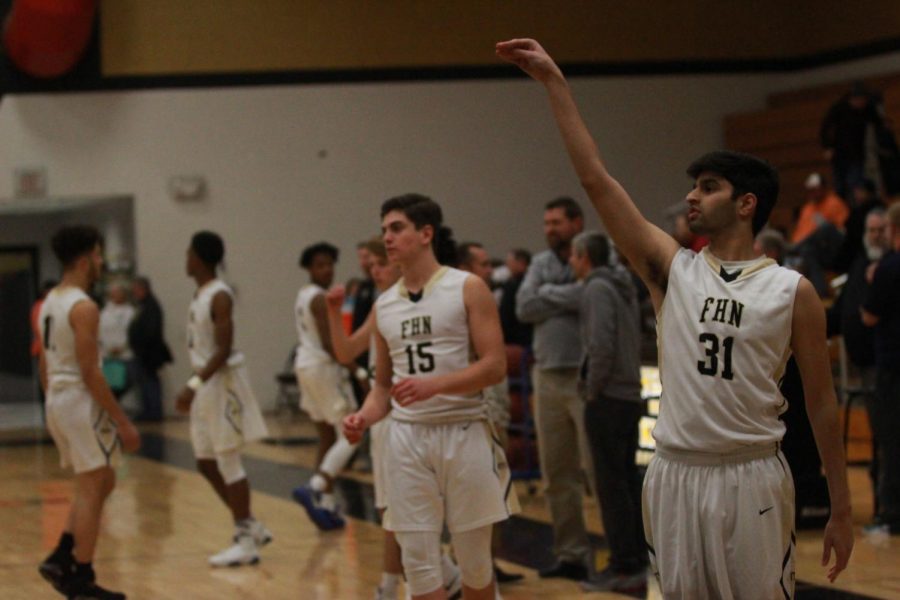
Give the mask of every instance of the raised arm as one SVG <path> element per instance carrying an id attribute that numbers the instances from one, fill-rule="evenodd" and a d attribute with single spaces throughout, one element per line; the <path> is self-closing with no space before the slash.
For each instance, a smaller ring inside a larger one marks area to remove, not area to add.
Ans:
<path id="1" fill-rule="evenodd" d="M 474 348 L 476 359 L 466 367 L 457 371 L 440 375 L 405 378 L 395 384 L 391 390 L 391 394 L 401 406 L 428 399 L 438 394 L 459 395 L 467 395 L 476 393 L 489 386 L 501 382 L 506 372 L 506 353 L 499 321 L 499 314 L 493 296 L 484 281 L 477 277 L 471 275 L 466 278 L 463 291 L 471 342 Z"/>
<path id="2" fill-rule="evenodd" d="M 101 371 L 98 347 L 99 310 L 92 302 L 82 301 L 74 305 L 69 314 L 69 321 L 73 331 L 76 357 L 84 384 L 93 399 L 110 417 L 116 425 L 118 435 L 125 450 L 130 451 L 136 450 L 140 444 L 139 434 L 114 397 Z"/>
<path id="3" fill-rule="evenodd" d="M 376 371 L 373 385 L 366 398 L 360 410 L 345 417 L 342 422 L 343 433 L 350 443 L 356 443 L 361 439 L 365 429 L 385 417 L 390 409 L 391 388 L 393 368 L 388 346 L 381 334 L 374 327 L 373 334 L 375 339 L 376 359 Z M 375 314 L 377 308 L 373 307 L 370 317 Z"/>
<path id="4" fill-rule="evenodd" d="M 345 296 L 344 286 L 338 285 L 330 289 L 325 297 L 327 307 L 328 327 L 332 346 L 336 359 L 343 364 L 349 364 L 368 349 L 370 340 L 374 325 L 374 312 L 370 311 L 362 325 L 348 337 L 344 329 L 341 312 Z"/>
<path id="5" fill-rule="evenodd" d="M 850 497 L 847 479 L 843 444 L 839 427 L 837 401 L 831 374 L 830 363 L 825 335 L 825 315 L 823 306 L 812 284 L 807 279 L 801 279 L 794 305 L 791 347 L 801 374 L 808 415 L 826 476 L 831 504 L 831 516 L 825 529 L 822 565 L 827 565 L 833 549 L 835 553 L 835 562 L 828 571 L 828 579 L 832 582 L 847 565 L 853 546 Z"/>
<path id="6" fill-rule="evenodd" d="M 654 295 L 654 301 L 660 300 L 665 291 L 670 263 L 679 247 L 673 238 L 644 218 L 622 186 L 610 175 L 601 159 L 596 145 L 580 115 L 564 76 L 552 59 L 536 41 L 529 39 L 515 39 L 497 44 L 496 52 L 499 57 L 518 66 L 530 76 L 544 85 L 548 93 L 552 110 L 572 163 L 584 189 L 617 247 L 628 259 Z"/>

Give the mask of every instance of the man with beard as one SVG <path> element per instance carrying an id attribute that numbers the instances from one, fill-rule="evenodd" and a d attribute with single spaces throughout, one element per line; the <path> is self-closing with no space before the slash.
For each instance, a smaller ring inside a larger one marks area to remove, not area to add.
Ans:
<path id="1" fill-rule="evenodd" d="M 587 577 L 591 551 L 583 516 L 582 503 L 584 484 L 582 465 L 588 455 L 583 422 L 584 407 L 577 388 L 578 373 L 581 357 L 578 322 L 580 291 L 568 262 L 573 238 L 583 230 L 583 214 L 579 205 L 571 198 L 561 197 L 547 203 L 544 213 L 544 230 L 549 249 L 534 256 L 516 296 L 516 313 L 520 321 L 534 324 L 533 346 L 536 363 L 533 372 L 536 406 L 535 412 L 539 457 L 553 524 L 555 563 L 539 572 L 541 577 L 561 577 L 581 581 Z M 545 284 L 553 284 L 553 293 L 549 294 Z"/>
<path id="2" fill-rule="evenodd" d="M 61 283 L 49 292 L 41 308 L 39 320 L 42 345 L 39 363 L 41 384 L 47 395 L 46 419 L 49 430 L 59 451 L 61 466 L 74 469 L 74 498 L 66 525 L 56 548 L 39 567 L 40 574 L 60 592 L 70 598 L 110 600 L 123 600 L 126 595 L 101 588 L 96 584 L 92 562 L 99 531 L 102 511 L 106 500 L 116 485 L 115 468 L 120 459 L 122 450 L 135 451 L 140 443 L 139 434 L 116 401 L 101 371 L 98 353 L 99 309 L 87 293 L 99 278 L 103 261 L 100 233 L 89 225 L 62 228 L 52 239 L 52 249 L 64 269 Z"/>

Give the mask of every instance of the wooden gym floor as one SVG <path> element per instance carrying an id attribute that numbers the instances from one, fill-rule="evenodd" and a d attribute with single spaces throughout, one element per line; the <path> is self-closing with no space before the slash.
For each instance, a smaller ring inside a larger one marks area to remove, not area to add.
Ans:
<path id="1" fill-rule="evenodd" d="M 194 469 L 185 420 L 143 427 L 144 445 L 139 454 L 127 457 L 119 471 L 119 483 L 106 508 L 95 563 L 100 583 L 127 592 L 130 599 L 370 599 L 380 576 L 381 531 L 374 518 L 370 474 L 350 470 L 340 479 L 340 492 L 350 517 L 344 530 L 320 534 L 290 497 L 290 489 L 310 477 L 315 449 L 311 425 L 295 416 L 269 417 L 272 440 L 247 447 L 245 466 L 254 489 L 253 510 L 274 533 L 275 542 L 263 549 L 259 566 L 228 569 L 210 569 L 206 558 L 229 544 L 232 531 L 227 512 Z M 16 431 L 0 437 L 0 598 L 30 600 L 60 597 L 39 576 L 35 567 L 57 541 L 69 507 L 72 491 L 69 474 L 59 469 L 57 452 L 39 431 Z M 871 517 L 871 490 L 865 467 L 855 466 L 849 470 L 858 535 L 851 565 L 835 585 L 828 584 L 820 565 L 821 543 L 819 531 L 802 531 L 798 533 L 797 598 L 900 598 L 900 537 L 866 538 L 859 529 Z M 582 594 L 576 584 L 567 581 L 538 579 L 536 569 L 549 561 L 550 532 L 548 515 L 540 491 L 530 495 L 526 483 L 518 482 L 524 512 L 503 528 L 504 549 L 498 562 L 504 569 L 525 574 L 525 581 L 502 588 L 504 598 L 511 600 L 621 597 L 610 594 Z M 585 513 L 597 549 L 597 564 L 605 565 L 605 552 L 596 503 L 587 498 Z M 659 593 L 651 586 L 647 598 L 659 598 Z M 851 460 L 862 451 L 851 447 Z"/>

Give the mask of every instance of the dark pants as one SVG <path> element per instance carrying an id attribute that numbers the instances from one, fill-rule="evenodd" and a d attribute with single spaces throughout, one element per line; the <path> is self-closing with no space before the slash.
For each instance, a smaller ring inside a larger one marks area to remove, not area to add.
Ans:
<path id="1" fill-rule="evenodd" d="M 643 530 L 641 500 L 642 478 L 635 461 L 638 439 L 638 423 L 643 412 L 643 404 L 637 401 L 626 401 L 608 398 L 598 398 L 585 404 L 585 427 L 592 454 L 598 498 L 601 506 L 602 520 L 610 552 L 609 566 L 616 572 L 632 573 L 645 567 L 647 560 L 646 544 Z"/>
<path id="2" fill-rule="evenodd" d="M 136 419 L 148 421 L 159 421 L 163 419 L 162 403 L 161 398 L 161 386 L 158 371 L 149 369 L 136 360 L 134 363 L 134 373 L 135 379 L 140 395 L 142 407 L 141 411 Z"/>
<path id="3" fill-rule="evenodd" d="M 855 187 L 861 183 L 864 178 L 864 158 L 856 160 L 847 160 L 833 161 L 832 164 L 834 183 L 834 188 L 837 194 L 848 203 L 853 203 L 853 191 Z"/>
<path id="4" fill-rule="evenodd" d="M 879 367 L 878 372 L 875 397 L 869 408 L 879 461 L 877 487 L 878 508 L 880 520 L 900 529 L 900 434 L 900 374 L 895 368 Z"/>

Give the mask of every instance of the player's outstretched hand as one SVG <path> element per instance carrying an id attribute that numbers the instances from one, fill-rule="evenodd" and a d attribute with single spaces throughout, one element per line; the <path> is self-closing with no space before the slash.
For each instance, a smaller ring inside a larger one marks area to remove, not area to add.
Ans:
<path id="1" fill-rule="evenodd" d="M 345 286 L 341 284 L 337 284 L 329 289 L 325 296 L 326 302 L 328 309 L 335 311 L 339 311 L 342 309 L 345 299 L 346 293 Z"/>
<path id="2" fill-rule="evenodd" d="M 421 401 L 426 400 L 436 395 L 437 391 L 431 378 L 425 377 L 418 377 L 416 378 L 408 378 L 398 381 L 391 389 L 391 395 L 400 405 L 405 406 Z"/>
<path id="3" fill-rule="evenodd" d="M 852 522 L 849 514 L 845 516 L 832 516 L 827 523 L 824 534 L 824 543 L 822 559 L 822 566 L 827 566 L 830 561 L 832 548 L 835 554 L 835 563 L 828 569 L 827 576 L 830 582 L 834 582 L 837 577 L 847 566 L 854 543 Z"/>
<path id="4" fill-rule="evenodd" d="M 117 433 L 123 448 L 127 452 L 135 452 L 140 446 L 141 442 L 139 433 L 130 420 L 127 419 L 123 422 L 117 424 Z"/>
<path id="5" fill-rule="evenodd" d="M 357 412 L 346 416 L 342 421 L 342 427 L 343 433 L 349 443 L 354 444 L 358 443 L 361 440 L 367 426 L 365 419 Z"/>
<path id="6" fill-rule="evenodd" d="M 562 77 L 561 71 L 546 51 L 542 48 L 538 42 L 532 39 L 522 38 L 497 43 L 495 49 L 497 56 L 508 62 L 513 63 L 534 79 L 543 83 L 554 77 Z"/>

